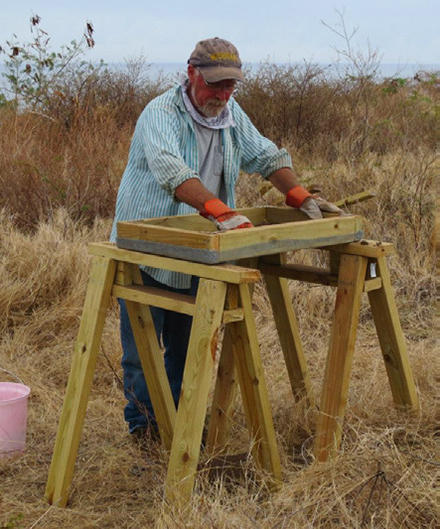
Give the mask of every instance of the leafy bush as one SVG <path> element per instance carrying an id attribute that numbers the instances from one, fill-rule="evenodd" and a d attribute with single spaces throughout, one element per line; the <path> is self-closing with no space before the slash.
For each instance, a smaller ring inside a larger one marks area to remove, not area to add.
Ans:
<path id="1" fill-rule="evenodd" d="M 79 104 L 85 87 L 93 82 L 95 74 L 103 64 L 96 66 L 82 59 L 86 48 L 94 46 L 93 33 L 93 25 L 87 21 L 86 28 L 80 41 L 72 40 L 69 45 L 64 45 L 56 52 L 51 50 L 49 34 L 40 27 L 41 18 L 36 15 L 31 18 L 30 23 L 32 41 L 22 44 L 15 40 L 7 41 L 6 45 L 9 50 L 8 57 L 5 62 L 6 72 L 2 75 L 8 80 L 8 92 L 12 94 L 16 107 L 40 113 L 48 118 L 60 120 L 68 127 L 73 119 L 75 107 Z M 3 47 L 2 52 L 7 53 Z"/>
<path id="2" fill-rule="evenodd" d="M 10 40 L 2 51 L 8 50 L 5 78 L 7 82 L 5 92 L 0 95 L 0 206 L 10 212 L 19 227 L 34 228 L 40 220 L 51 218 L 58 207 L 64 207 L 72 218 L 92 222 L 96 216 L 112 216 L 117 188 L 122 174 L 133 128 L 139 114 L 148 102 L 164 90 L 168 81 L 164 78 L 149 80 L 148 67 L 143 57 L 126 62 L 125 67 L 113 72 L 101 62 L 97 65 L 84 60 L 85 50 L 93 45 L 93 27 L 89 22 L 80 42 L 73 41 L 56 52 L 51 50 L 49 36 L 40 26 L 40 18 L 36 16 L 31 19 L 31 29 L 35 38 L 30 42 L 22 45 Z"/>

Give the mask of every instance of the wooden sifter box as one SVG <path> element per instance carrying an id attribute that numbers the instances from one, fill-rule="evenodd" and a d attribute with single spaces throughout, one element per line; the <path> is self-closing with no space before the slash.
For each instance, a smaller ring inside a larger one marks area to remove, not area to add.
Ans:
<path id="1" fill-rule="evenodd" d="M 353 215 L 341 216 L 328 216 L 323 219 L 311 220 L 298 210 L 286 207 L 263 206 L 236 210 L 250 219 L 255 227 L 228 231 L 216 231 L 213 223 L 197 214 L 118 222 L 116 245 L 120 248 L 208 264 L 215 264 L 245 258 L 278 253 L 297 249 L 323 247 L 360 240 L 363 236 L 361 217 Z"/>

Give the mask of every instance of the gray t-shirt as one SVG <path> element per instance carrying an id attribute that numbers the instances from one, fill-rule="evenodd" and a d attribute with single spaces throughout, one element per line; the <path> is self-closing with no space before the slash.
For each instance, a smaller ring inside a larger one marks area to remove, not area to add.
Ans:
<path id="1" fill-rule="evenodd" d="M 202 184 L 212 193 L 226 203 L 226 191 L 223 174 L 223 148 L 222 143 L 221 130 L 208 128 L 194 121 L 199 158 L 199 173 Z"/>

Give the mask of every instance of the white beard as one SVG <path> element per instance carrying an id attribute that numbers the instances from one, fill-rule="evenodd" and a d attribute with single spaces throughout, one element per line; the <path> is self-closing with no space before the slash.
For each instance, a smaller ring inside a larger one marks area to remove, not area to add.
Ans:
<path id="1" fill-rule="evenodd" d="M 190 86 L 190 91 L 191 97 L 197 110 L 203 115 L 210 118 L 219 116 L 222 111 L 226 106 L 227 102 L 223 101 L 213 98 L 207 101 L 204 105 L 200 105 L 200 104 L 196 96 L 194 86 Z"/>

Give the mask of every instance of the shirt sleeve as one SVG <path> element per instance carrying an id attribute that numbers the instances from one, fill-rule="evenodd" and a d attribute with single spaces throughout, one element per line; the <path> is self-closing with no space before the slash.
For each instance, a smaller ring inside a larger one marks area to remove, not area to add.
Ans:
<path id="1" fill-rule="evenodd" d="M 143 113 L 140 128 L 141 139 L 144 149 L 147 162 L 152 174 L 159 184 L 170 196 L 174 197 L 176 188 L 188 179 L 199 178 L 198 173 L 189 167 L 184 158 L 179 143 L 181 124 L 177 115 L 176 111 L 163 104 L 153 104 L 147 106 Z"/>
<path id="2" fill-rule="evenodd" d="M 233 103 L 233 114 L 236 125 L 236 132 L 243 152 L 241 168 L 248 173 L 258 172 L 265 180 L 276 170 L 287 167 L 292 169 L 292 162 L 291 157 L 285 149 L 279 149 L 272 141 L 260 134 L 249 118 L 241 108 L 235 100 Z"/>

